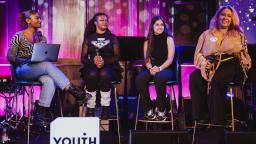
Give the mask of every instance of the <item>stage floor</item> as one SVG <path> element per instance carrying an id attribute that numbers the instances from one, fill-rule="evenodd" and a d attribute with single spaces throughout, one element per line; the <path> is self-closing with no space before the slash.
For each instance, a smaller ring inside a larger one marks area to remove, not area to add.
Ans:
<path id="1" fill-rule="evenodd" d="M 193 131 L 192 127 L 182 131 L 176 130 L 173 131 L 169 130 L 150 130 L 152 131 L 141 130 L 133 131 L 135 130 L 122 131 L 121 136 L 121 140 L 122 144 L 191 144 L 192 142 Z M 256 131 L 240 131 L 232 132 L 228 130 L 225 130 L 217 128 L 197 128 L 195 136 L 195 144 L 254 144 L 256 141 Z M 9 128 L 7 132 L 8 136 L 12 141 L 7 144 L 27 144 L 27 132 L 25 128 L 20 127 L 15 130 Z M 50 131 L 44 132 L 39 132 L 36 128 L 31 127 L 30 138 L 30 144 L 49 144 L 50 138 Z M 115 133 L 116 128 L 112 127 L 109 132 L 100 132 L 100 144 L 118 144 L 118 139 L 116 131 Z M 1 130 L 1 136 L 2 134 L 2 127 Z"/>

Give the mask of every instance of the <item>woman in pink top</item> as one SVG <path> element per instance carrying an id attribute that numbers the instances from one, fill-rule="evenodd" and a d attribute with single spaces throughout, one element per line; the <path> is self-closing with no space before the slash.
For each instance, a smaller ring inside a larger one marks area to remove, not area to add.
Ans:
<path id="1" fill-rule="evenodd" d="M 192 99 L 192 115 L 195 120 L 205 120 L 210 118 L 211 122 L 215 124 L 225 124 L 225 98 L 227 83 L 232 81 L 239 82 L 243 82 L 247 76 L 246 73 L 251 66 L 251 60 L 247 50 L 246 38 L 239 24 L 239 18 L 234 8 L 230 6 L 224 6 L 219 9 L 211 20 L 210 24 L 210 28 L 201 34 L 198 41 L 194 57 L 194 63 L 197 69 L 190 75 L 189 86 Z"/>

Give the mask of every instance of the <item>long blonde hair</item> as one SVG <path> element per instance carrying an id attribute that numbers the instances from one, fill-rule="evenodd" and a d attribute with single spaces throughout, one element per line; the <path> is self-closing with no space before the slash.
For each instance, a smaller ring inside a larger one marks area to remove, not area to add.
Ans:
<path id="1" fill-rule="evenodd" d="M 228 33 L 226 34 L 231 35 L 236 35 L 242 33 L 243 33 L 243 29 L 241 28 L 240 23 L 239 17 L 236 11 L 233 7 L 228 5 L 229 6 L 223 6 L 219 8 L 213 17 L 210 22 L 210 25 L 209 26 L 212 31 L 214 31 L 218 29 L 219 29 L 219 25 L 218 21 L 220 14 L 223 10 L 227 9 L 231 10 L 231 21 L 232 19 L 231 24 L 228 29 Z"/>

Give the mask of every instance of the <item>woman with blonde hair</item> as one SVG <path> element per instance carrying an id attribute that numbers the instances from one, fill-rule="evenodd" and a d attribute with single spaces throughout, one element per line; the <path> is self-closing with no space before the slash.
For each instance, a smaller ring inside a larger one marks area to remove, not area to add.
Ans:
<path id="1" fill-rule="evenodd" d="M 225 102 L 226 88 L 228 83 L 232 81 L 239 82 L 245 78 L 246 78 L 246 73 L 251 66 L 251 60 L 247 50 L 247 45 L 245 36 L 239 24 L 239 18 L 234 8 L 230 6 L 223 6 L 217 11 L 215 15 L 211 20 L 210 24 L 210 28 L 201 34 L 199 38 L 194 56 L 194 63 L 197 69 L 190 75 L 189 86 L 192 99 L 192 115 L 195 120 L 206 120 L 210 117 L 211 122 L 215 124 L 225 124 Z"/>

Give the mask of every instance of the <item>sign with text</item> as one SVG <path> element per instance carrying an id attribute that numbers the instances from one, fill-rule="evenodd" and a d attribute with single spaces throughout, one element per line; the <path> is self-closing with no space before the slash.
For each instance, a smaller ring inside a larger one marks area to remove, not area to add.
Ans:
<path id="1" fill-rule="evenodd" d="M 99 137 L 99 118 L 95 117 L 60 117 L 51 122 L 50 127 L 50 144 L 100 144 Z"/>

